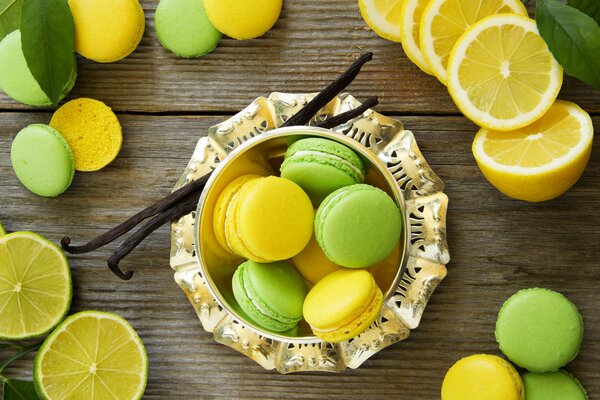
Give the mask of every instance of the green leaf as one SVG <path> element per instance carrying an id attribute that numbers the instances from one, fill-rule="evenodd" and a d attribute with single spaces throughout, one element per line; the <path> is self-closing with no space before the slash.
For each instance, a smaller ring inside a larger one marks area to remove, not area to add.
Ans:
<path id="1" fill-rule="evenodd" d="M 4 391 L 3 400 L 38 400 L 39 398 L 35 389 L 33 381 L 27 381 L 11 379 L 6 379 L 4 382 Z"/>
<path id="2" fill-rule="evenodd" d="M 565 5 L 555 0 L 536 0 L 536 20 L 539 31 L 555 58 L 563 67 L 565 72 L 591 85 L 600 91 L 600 27 L 593 19 L 575 8 Z"/>
<path id="3" fill-rule="evenodd" d="M 9 33 L 19 28 L 21 20 L 21 11 L 24 0 L 0 0 L 0 41 Z"/>
<path id="4" fill-rule="evenodd" d="M 600 1 L 596 0 L 569 0 L 568 3 L 570 6 L 574 7 L 591 17 L 600 25 Z"/>
<path id="5" fill-rule="evenodd" d="M 23 4 L 21 27 L 23 53 L 32 74 L 42 89 L 54 104 L 58 103 L 61 94 L 70 79 L 74 61 L 74 25 L 73 18 L 66 0 L 28 0 Z"/>

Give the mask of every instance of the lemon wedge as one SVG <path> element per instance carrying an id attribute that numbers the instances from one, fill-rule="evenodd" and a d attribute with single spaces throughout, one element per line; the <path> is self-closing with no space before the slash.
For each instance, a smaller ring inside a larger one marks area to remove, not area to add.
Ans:
<path id="1" fill-rule="evenodd" d="M 442 83 L 446 84 L 447 78 L 447 65 L 452 50 L 458 39 L 472 26 L 479 21 L 491 15 L 502 13 L 514 13 L 527 17 L 527 11 L 520 0 L 431 0 L 424 10 L 420 24 L 420 48 L 430 69 Z"/>
<path id="2" fill-rule="evenodd" d="M 545 115 L 532 124 L 520 129 L 508 132 L 495 131 L 482 128 L 477 134 L 473 143 L 472 150 L 479 167 L 488 181 L 503 193 L 510 197 L 531 202 L 538 202 L 552 199 L 562 194 L 575 184 L 582 174 L 590 157 L 593 138 L 593 127 L 591 118 L 587 113 L 574 103 L 558 100 L 553 104 Z"/>
<path id="3" fill-rule="evenodd" d="M 420 25 L 422 14 L 430 0 L 405 0 L 401 10 L 401 14 L 400 35 L 403 48 L 409 59 L 421 69 L 424 73 L 432 74 L 426 62 L 420 47 Z"/>
<path id="4" fill-rule="evenodd" d="M 396 42 L 401 42 L 400 30 L 401 22 L 401 10 L 404 0 L 359 0 L 358 4 L 363 18 L 370 28 L 383 38 Z"/>
<path id="5" fill-rule="evenodd" d="M 475 25 L 460 38 L 452 52 L 448 68 L 448 89 L 454 101 L 463 114 L 482 127 L 498 130 L 512 130 L 528 125 L 543 115 L 554 102 L 562 85 L 563 71 L 539 34 L 534 20 L 512 14 L 500 14 L 486 18 Z"/>

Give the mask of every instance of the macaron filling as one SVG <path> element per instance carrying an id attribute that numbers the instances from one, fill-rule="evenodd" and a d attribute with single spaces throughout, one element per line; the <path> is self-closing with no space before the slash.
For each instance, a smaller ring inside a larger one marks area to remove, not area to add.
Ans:
<path id="1" fill-rule="evenodd" d="M 281 168 L 284 169 L 288 163 L 303 162 L 309 160 L 319 162 L 339 168 L 340 164 L 345 172 L 352 176 L 353 179 L 358 183 L 364 181 L 364 171 L 353 163 L 340 156 L 330 153 L 314 150 L 298 150 L 290 157 L 285 160 Z"/>

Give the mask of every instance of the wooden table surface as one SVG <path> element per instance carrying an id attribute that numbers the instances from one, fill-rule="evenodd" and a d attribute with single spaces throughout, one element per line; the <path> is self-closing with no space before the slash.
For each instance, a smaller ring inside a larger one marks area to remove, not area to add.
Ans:
<path id="1" fill-rule="evenodd" d="M 88 255 L 70 257 L 74 283 L 73 312 L 89 309 L 117 312 L 129 320 L 143 339 L 151 361 L 145 398 L 260 399 L 298 398 L 325 399 L 438 399 L 445 371 L 459 358 L 476 353 L 500 354 L 494 338 L 495 317 L 504 300 L 519 289 L 540 286 L 561 291 L 577 304 L 585 320 L 585 337 L 580 356 L 567 367 L 586 385 L 591 399 L 600 399 L 600 256 L 600 156 L 596 150 L 584 175 L 572 190 L 557 200 L 535 205 L 508 199 L 491 187 L 479 172 L 469 148 L 477 128 L 459 113 L 442 85 L 410 64 L 400 45 L 381 39 L 364 26 L 355 0 L 287 0 L 276 27 L 260 39 L 240 42 L 225 38 L 215 52 L 196 60 L 179 59 L 161 47 L 152 28 L 156 0 L 143 0 L 148 25 L 140 46 L 128 59 L 112 64 L 98 64 L 79 58 L 79 79 L 68 99 L 86 96 L 104 101 L 116 111 L 124 129 L 124 146 L 117 160 L 98 173 L 78 173 L 71 188 L 56 200 L 37 197 L 19 185 L 10 165 L 10 145 L 17 132 L 28 124 L 50 121 L 52 110 L 26 107 L 0 95 L 0 219 L 9 230 L 32 230 L 56 242 L 67 233 L 80 243 L 93 238 L 169 192 L 184 169 L 196 143 L 209 126 L 219 123 L 254 100 L 273 91 L 312 92 L 320 90 L 362 52 L 374 51 L 375 57 L 348 90 L 359 99 L 379 95 L 378 112 L 401 119 L 415 134 L 426 159 L 445 182 L 449 199 L 448 236 L 452 260 L 448 267 L 448 275 L 433 296 L 419 328 L 413 331 L 410 338 L 380 352 L 358 369 L 338 374 L 309 373 L 282 375 L 264 369 L 238 353 L 213 341 L 212 335 L 204 332 L 190 304 L 174 281 L 169 264 L 170 233 L 167 225 L 152 235 L 122 263 L 137 272 L 130 282 L 119 281 L 106 267 L 105 261 L 116 246 L 112 245 Z M 600 92 L 574 79 L 566 78 L 560 98 L 575 101 L 592 115 L 596 131 L 600 130 Z M 31 358 L 19 361 L 7 372 L 14 377 L 31 376 Z"/>

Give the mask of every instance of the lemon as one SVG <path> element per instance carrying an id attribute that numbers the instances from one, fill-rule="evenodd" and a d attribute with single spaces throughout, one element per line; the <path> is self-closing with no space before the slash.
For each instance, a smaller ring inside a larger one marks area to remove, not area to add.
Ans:
<path id="1" fill-rule="evenodd" d="M 454 101 L 463 114 L 482 127 L 498 130 L 511 130 L 526 126 L 542 116 L 554 102 L 562 85 L 563 71 L 539 34 L 534 20 L 512 14 L 499 14 L 485 19 L 476 24 L 461 37 L 452 52 L 448 68 L 448 89 Z"/>
<path id="2" fill-rule="evenodd" d="M 444 85 L 447 80 L 447 66 L 450 54 L 457 40 L 473 25 L 488 16 L 500 13 L 512 13 L 527 16 L 527 12 L 520 0 L 431 0 L 423 12 L 420 24 L 420 47 L 429 68 Z"/>
<path id="3" fill-rule="evenodd" d="M 591 117 L 574 103 L 558 100 L 553 104 L 545 115 L 529 126 L 510 132 L 495 131 L 482 128 L 475 137 L 472 149 L 476 160 L 481 170 L 490 183 L 509 197 L 534 202 L 549 200 L 562 194 L 575 184 L 584 171 L 590 157 L 593 137 L 593 127 Z"/>
<path id="4" fill-rule="evenodd" d="M 34 380 L 37 392 L 43 399 L 80 400 L 92 399 L 97 400 L 128 400 L 141 398 L 146 387 L 148 362 L 146 352 L 142 341 L 128 322 L 116 314 L 93 311 L 84 311 L 69 317 L 47 338 L 38 352 L 34 365 Z"/>
<path id="5" fill-rule="evenodd" d="M 400 33 L 402 45 L 405 52 L 409 59 L 421 69 L 424 73 L 432 74 L 425 60 L 422 52 L 420 48 L 420 25 L 422 14 L 430 0 L 405 0 L 401 10 L 401 29 Z"/>
<path id="6" fill-rule="evenodd" d="M 370 28 L 380 36 L 386 39 L 397 42 L 401 41 L 400 31 L 401 21 L 401 10 L 404 0 L 359 0 L 358 2 L 361 14 L 363 18 Z"/>
<path id="7" fill-rule="evenodd" d="M 0 237 L 0 339 L 19 340 L 41 336 L 47 333 L 63 319 L 69 308 L 72 296 L 71 276 L 67 259 L 58 247 L 40 236 L 30 232 L 16 232 Z"/>

